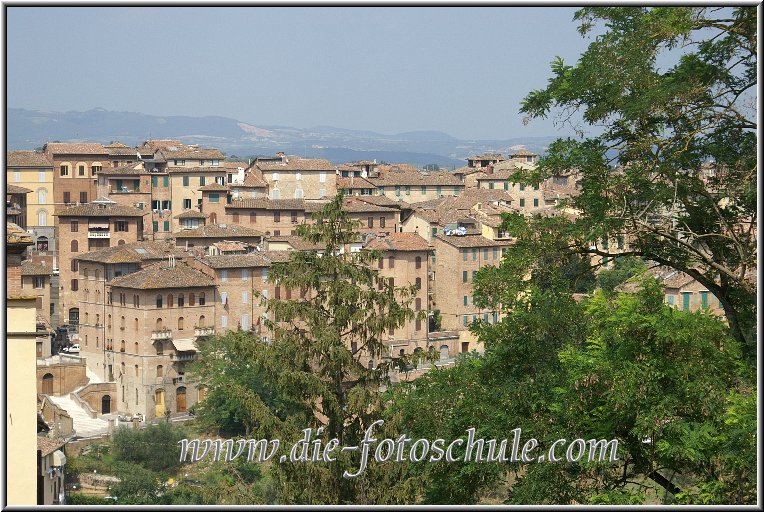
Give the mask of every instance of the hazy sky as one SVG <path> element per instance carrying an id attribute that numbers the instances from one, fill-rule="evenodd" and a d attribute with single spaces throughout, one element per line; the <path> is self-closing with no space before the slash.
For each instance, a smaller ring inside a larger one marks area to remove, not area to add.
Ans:
<path id="1" fill-rule="evenodd" d="M 548 121 L 535 120 L 525 127 L 518 109 L 526 92 L 544 86 L 551 74 L 548 63 L 557 55 L 573 63 L 590 41 L 577 34 L 572 7 L 427 8 L 290 7 L 174 7 L 7 7 L 7 106 L 55 111 L 86 110 L 96 107 L 158 115 L 221 115 L 256 125 L 282 125 L 302 128 L 323 125 L 391 134 L 416 130 L 438 130 L 463 139 L 498 139 L 563 134 Z"/>

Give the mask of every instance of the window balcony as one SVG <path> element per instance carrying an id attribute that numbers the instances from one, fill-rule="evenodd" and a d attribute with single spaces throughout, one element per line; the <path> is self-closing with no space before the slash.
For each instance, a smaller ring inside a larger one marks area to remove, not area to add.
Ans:
<path id="1" fill-rule="evenodd" d="M 173 362 L 188 362 L 196 360 L 196 353 L 192 352 L 188 352 L 178 353 L 177 352 L 170 355 L 170 360 Z"/>
<path id="2" fill-rule="evenodd" d="M 215 334 L 215 330 L 214 327 L 205 327 L 195 326 L 194 329 L 194 335 L 197 337 L 207 336 L 211 336 Z"/>
<path id="3" fill-rule="evenodd" d="M 110 238 L 110 232 L 108 231 L 88 231 L 88 238 L 91 239 L 106 239 Z"/>
<path id="4" fill-rule="evenodd" d="M 171 339 L 172 337 L 172 331 L 168 329 L 163 330 L 153 331 L 152 330 L 151 339 L 154 340 L 164 340 Z"/>

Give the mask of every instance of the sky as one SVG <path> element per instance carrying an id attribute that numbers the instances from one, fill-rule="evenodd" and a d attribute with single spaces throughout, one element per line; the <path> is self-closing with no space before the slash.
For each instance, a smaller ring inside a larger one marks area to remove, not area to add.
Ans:
<path id="1" fill-rule="evenodd" d="M 556 55 L 573 64 L 591 41 L 578 34 L 572 7 L 417 8 L 413 7 L 63 7 L 24 7 L 6 7 L 7 107 L 53 111 L 85 111 L 96 107 L 155 115 L 225 116 L 258 126 L 284 126 L 307 128 L 323 125 L 388 134 L 435 129 L 464 140 L 570 135 L 547 120 L 533 120 L 525 127 L 519 109 L 523 97 L 533 89 L 543 88 L 551 74 L 549 64 Z"/>

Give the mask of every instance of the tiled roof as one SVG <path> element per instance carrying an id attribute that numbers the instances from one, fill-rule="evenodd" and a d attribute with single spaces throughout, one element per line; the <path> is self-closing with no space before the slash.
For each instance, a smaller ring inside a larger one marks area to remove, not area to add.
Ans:
<path id="1" fill-rule="evenodd" d="M 215 269 L 226 268 L 242 268 L 263 267 L 270 266 L 271 262 L 262 252 L 254 252 L 256 253 L 207 256 L 200 260 L 210 267 Z"/>
<path id="2" fill-rule="evenodd" d="M 26 260 L 21 263 L 21 276 L 41 276 L 52 275 L 52 268 L 48 266 L 39 263 L 35 263 L 28 260 Z"/>
<path id="3" fill-rule="evenodd" d="M 132 175 L 145 175 L 149 173 L 142 164 L 134 164 L 130 165 L 122 166 L 114 168 L 106 168 L 99 172 L 100 175 L 115 175 L 119 176 Z"/>
<path id="4" fill-rule="evenodd" d="M 144 142 L 141 146 L 142 147 L 154 149 L 159 149 L 168 147 L 172 146 L 179 147 L 183 146 L 182 140 L 172 139 L 151 139 Z"/>
<path id="5" fill-rule="evenodd" d="M 477 181 L 484 181 L 499 180 L 504 181 L 509 180 L 511 176 L 515 171 L 515 169 L 496 169 L 495 167 L 491 173 L 482 172 L 478 173 L 475 177 Z"/>
<path id="6" fill-rule="evenodd" d="M 197 210 L 191 209 L 174 216 L 174 218 L 179 219 L 195 218 L 206 219 L 206 215 Z"/>
<path id="7" fill-rule="evenodd" d="M 113 147 L 105 146 L 109 155 L 112 156 L 135 156 L 137 159 L 137 154 L 140 153 L 142 158 L 153 156 L 153 150 L 149 149 L 140 149 L 133 147 L 121 146 L 123 147 Z"/>
<path id="8" fill-rule="evenodd" d="M 304 199 L 279 199 L 257 198 L 244 199 L 240 198 L 238 199 L 232 199 L 231 203 L 226 205 L 226 208 L 243 208 L 254 209 L 277 210 L 297 210 L 304 211 L 309 207 Z"/>
<path id="9" fill-rule="evenodd" d="M 419 172 L 419 169 L 415 166 L 408 164 L 402 163 L 404 164 L 381 164 L 376 167 L 381 173 L 392 172 Z"/>
<path id="10" fill-rule="evenodd" d="M 380 177 L 369 177 L 368 180 L 377 186 L 419 186 L 423 185 L 442 186 L 458 186 L 463 187 L 464 185 L 460 178 L 450 172 L 441 171 L 424 173 L 425 172 L 393 171 L 381 172 Z"/>
<path id="11" fill-rule="evenodd" d="M 176 262 L 172 269 L 167 261 L 163 261 L 127 275 L 112 279 L 111 284 L 114 287 L 138 289 L 161 289 L 174 288 L 205 287 L 214 285 L 214 278 L 190 266 L 184 262 Z"/>
<path id="12" fill-rule="evenodd" d="M 29 245 L 33 244 L 32 236 L 19 226 L 11 222 L 6 222 L 6 244 L 10 244 Z"/>
<path id="13" fill-rule="evenodd" d="M 224 240 L 213 244 L 219 251 L 224 252 L 239 252 L 243 251 L 246 252 L 248 245 L 238 241 L 228 241 Z"/>
<path id="14" fill-rule="evenodd" d="M 54 213 L 55 216 L 64 217 L 70 217 L 74 216 L 81 217 L 142 217 L 146 215 L 146 211 L 130 206 L 123 205 L 115 203 L 105 204 L 100 204 L 88 203 L 86 204 L 72 206 L 60 210 Z"/>
<path id="15" fill-rule="evenodd" d="M 220 150 L 211 148 L 201 149 L 203 148 L 193 148 L 181 145 L 174 145 L 177 149 L 173 151 L 168 146 L 157 150 L 161 155 L 168 160 L 183 159 L 201 160 L 202 159 L 206 160 L 211 159 L 223 160 L 225 157 Z"/>
<path id="16" fill-rule="evenodd" d="M 195 229 L 185 230 L 174 234 L 175 238 L 227 238 L 256 237 L 262 237 L 264 233 L 251 228 L 237 224 L 210 224 Z"/>
<path id="17" fill-rule="evenodd" d="M 302 158 L 293 156 L 291 157 L 286 157 L 284 162 L 256 161 L 253 167 L 257 167 L 260 171 L 275 172 L 297 170 L 308 171 L 312 170 L 321 171 L 330 171 L 334 172 L 337 168 L 330 161 L 323 159 L 316 159 Z"/>
<path id="18" fill-rule="evenodd" d="M 393 212 L 396 210 L 391 207 L 380 206 L 372 203 L 360 200 L 355 196 L 347 196 L 343 198 L 343 210 L 352 213 L 375 212 Z"/>
<path id="19" fill-rule="evenodd" d="M 66 444 L 66 440 L 41 436 L 37 436 L 37 450 L 41 451 L 41 456 L 45 457 L 51 454 Z"/>
<path id="20" fill-rule="evenodd" d="M 102 249 L 86 253 L 77 254 L 74 258 L 78 260 L 105 263 L 137 263 L 145 261 L 156 260 L 165 258 L 171 254 L 179 258 L 186 256 L 185 251 L 181 248 L 168 241 L 140 241 Z"/>
<path id="21" fill-rule="evenodd" d="M 246 173 L 243 183 L 237 184 L 232 185 L 232 188 L 240 187 L 243 188 L 267 188 L 268 186 L 267 182 L 264 179 L 261 172 L 257 169 L 253 169 Z"/>
<path id="22" fill-rule="evenodd" d="M 222 185 L 218 183 L 210 183 L 212 184 L 205 185 L 198 188 L 199 191 L 228 191 L 229 187 L 225 185 Z"/>
<path id="23" fill-rule="evenodd" d="M 514 244 L 514 241 L 506 240 L 491 240 L 479 234 L 460 236 L 454 235 L 448 236 L 439 234 L 434 237 L 453 246 L 459 248 L 474 248 L 500 246 L 508 246 Z"/>
<path id="24" fill-rule="evenodd" d="M 47 156 L 43 153 L 35 151 L 19 150 L 21 151 L 6 151 L 6 167 L 47 167 L 52 168 L 52 162 L 48 160 Z"/>
<path id="25" fill-rule="evenodd" d="M 108 153 L 102 144 L 94 143 L 47 143 L 44 147 L 44 152 L 52 154 L 88 155 L 108 156 Z"/>
<path id="26" fill-rule="evenodd" d="M 496 160 L 503 161 L 505 157 L 501 154 L 484 153 L 486 154 L 472 156 L 468 157 L 468 160 Z"/>
<path id="27" fill-rule="evenodd" d="M 536 156 L 538 155 L 525 149 L 520 149 L 509 154 L 510 157 L 517 156 Z"/>
<path id="28" fill-rule="evenodd" d="M 32 192 L 32 190 L 22 187 L 10 184 L 7 184 L 6 193 L 9 194 L 27 194 L 31 192 Z"/>
<path id="29" fill-rule="evenodd" d="M 221 163 L 220 161 L 220 166 L 225 168 L 228 169 L 237 169 L 241 167 L 245 169 L 250 165 L 248 163 L 244 162 L 234 161 L 236 162 L 228 161 L 222 161 Z"/>
<path id="30" fill-rule="evenodd" d="M 384 237 L 372 238 L 365 246 L 366 249 L 387 251 L 391 250 L 400 251 L 428 251 L 432 249 L 425 239 L 414 233 L 394 233 Z"/>
<path id="31" fill-rule="evenodd" d="M 384 195 L 362 195 L 360 196 L 354 196 L 357 200 L 380 206 L 399 209 L 407 209 L 412 208 L 410 204 L 404 201 L 391 199 Z"/>
<path id="32" fill-rule="evenodd" d="M 118 141 L 113 141 L 113 142 L 103 147 L 111 149 L 122 148 L 129 148 L 129 146 L 125 145 L 125 144 Z"/>

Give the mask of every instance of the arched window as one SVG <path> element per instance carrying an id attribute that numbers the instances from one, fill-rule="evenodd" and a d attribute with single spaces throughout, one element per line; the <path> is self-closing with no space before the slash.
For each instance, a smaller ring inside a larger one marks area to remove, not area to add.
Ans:
<path id="1" fill-rule="evenodd" d="M 117 244 L 119 246 L 120 246 L 125 244 L 125 240 L 121 239 L 120 239 Z"/>
<path id="2" fill-rule="evenodd" d="M 101 404 L 102 414 L 110 414 L 111 410 L 111 399 L 110 395 L 103 395 L 101 402 L 103 402 Z"/>
<path id="3" fill-rule="evenodd" d="M 189 296 L 189 305 L 191 306 L 195 306 L 195 295 L 194 293 L 190 293 Z"/>
<path id="4" fill-rule="evenodd" d="M 156 307 L 158 308 L 162 308 L 163 300 L 162 295 L 160 294 L 156 296 Z"/>
<path id="5" fill-rule="evenodd" d="M 78 252 L 78 241 L 76 240 L 72 240 L 70 249 L 72 253 L 74 253 Z"/>
<path id="6" fill-rule="evenodd" d="M 47 220 L 48 214 L 47 210 L 42 209 L 37 212 L 38 219 L 37 224 L 38 222 L 38 226 L 47 226 Z"/>
<path id="7" fill-rule="evenodd" d="M 178 307 L 184 307 L 185 303 L 185 301 L 184 294 L 180 293 L 178 297 Z"/>
<path id="8" fill-rule="evenodd" d="M 368 369 L 370 370 L 374 368 L 374 365 L 373 360 L 370 359 L 368 362 Z"/>
<path id="9" fill-rule="evenodd" d="M 120 341 L 120 352 L 123 352 L 123 354 L 126 350 L 126 343 L 124 339 Z"/>
<path id="10" fill-rule="evenodd" d="M 156 322 L 155 323 L 155 330 L 158 331 L 162 331 L 163 329 L 163 322 L 162 318 L 157 318 Z"/>
<path id="11" fill-rule="evenodd" d="M 42 378 L 42 394 L 53 395 L 53 382 L 54 376 L 50 373 L 46 373 Z"/>
<path id="12" fill-rule="evenodd" d="M 120 321 L 120 329 L 123 330 L 125 329 L 125 317 L 123 316 L 121 316 Z"/>
<path id="13" fill-rule="evenodd" d="M 71 271 L 76 272 L 78 271 L 78 260 L 74 259 L 71 262 Z"/>
<path id="14" fill-rule="evenodd" d="M 89 289 L 86 288 L 84 291 L 84 301 L 89 301 Z"/>
<path id="15" fill-rule="evenodd" d="M 199 316 L 198 325 L 200 327 L 205 327 L 205 322 L 206 320 L 204 315 Z"/>
<path id="16" fill-rule="evenodd" d="M 112 325 L 112 317 L 110 313 L 107 317 L 107 328 L 110 329 L 111 329 Z"/>
<path id="17" fill-rule="evenodd" d="M 134 367 L 135 377 L 139 376 L 139 365 L 135 364 Z"/>
<path id="18" fill-rule="evenodd" d="M 85 319 L 84 324 L 87 325 L 89 324 L 89 313 L 87 312 L 85 312 L 84 321 Z"/>
<path id="19" fill-rule="evenodd" d="M 125 368 L 125 364 L 123 361 L 120 365 L 120 369 L 121 375 L 125 375 L 126 371 Z"/>
<path id="20" fill-rule="evenodd" d="M 139 322 L 138 318 L 134 318 L 134 330 L 137 331 L 139 330 Z"/>
<path id="21" fill-rule="evenodd" d="M 157 343 L 156 341 L 156 354 L 159 355 L 163 355 L 163 343 L 162 341 L 158 341 Z"/>
<path id="22" fill-rule="evenodd" d="M 157 365 L 156 370 L 156 377 L 163 377 L 163 366 L 161 365 Z"/>
<path id="23" fill-rule="evenodd" d="M 134 342 L 134 352 L 135 354 L 139 354 L 139 344 L 136 340 L 136 342 Z"/>
<path id="24" fill-rule="evenodd" d="M 176 408 L 178 413 L 185 412 L 186 410 L 186 388 L 182 386 L 176 389 Z"/>
<path id="25" fill-rule="evenodd" d="M 217 218 L 217 216 L 215 212 L 212 212 L 210 215 L 210 223 L 212 224 L 216 224 Z"/>
<path id="26" fill-rule="evenodd" d="M 184 317 L 179 317 L 178 320 L 178 330 L 184 330 Z"/>
<path id="27" fill-rule="evenodd" d="M 40 236 L 37 240 L 37 250 L 40 251 L 48 251 L 48 238 L 44 236 Z"/>
<path id="28" fill-rule="evenodd" d="M 173 307 L 173 296 L 172 294 L 168 294 L 167 301 L 167 307 Z"/>
<path id="29" fill-rule="evenodd" d="M 418 291 L 419 290 L 421 289 L 421 278 L 417 277 L 415 280 L 415 285 Z"/>
<path id="30" fill-rule="evenodd" d="M 101 324 L 100 323 L 100 314 L 96 314 L 96 321 L 95 323 L 98 328 Z"/>
<path id="31" fill-rule="evenodd" d="M 422 258 L 419 256 L 418 255 L 415 259 L 415 267 L 416 269 L 420 269 L 422 264 Z"/>

